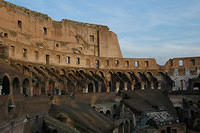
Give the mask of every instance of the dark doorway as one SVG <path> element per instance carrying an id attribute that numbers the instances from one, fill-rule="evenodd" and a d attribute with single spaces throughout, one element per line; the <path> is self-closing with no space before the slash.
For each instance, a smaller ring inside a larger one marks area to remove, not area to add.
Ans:
<path id="1" fill-rule="evenodd" d="M 10 93 L 10 82 L 7 76 L 4 76 L 3 78 L 2 91 L 2 95 L 9 95 Z"/>
<path id="2" fill-rule="evenodd" d="M 94 87 L 93 89 L 93 84 L 91 83 L 89 84 L 88 85 L 88 93 L 93 92 L 93 91 Z"/>
<path id="3" fill-rule="evenodd" d="M 19 94 L 20 94 L 20 83 L 18 78 L 14 78 L 13 83 L 13 93 L 14 95 Z"/>
<path id="4" fill-rule="evenodd" d="M 27 80 L 26 78 L 23 82 L 23 92 L 24 96 L 28 96 L 29 94 L 29 90 L 30 86 L 28 78 Z"/>
<path id="5" fill-rule="evenodd" d="M 107 110 L 106 112 L 106 116 L 109 117 L 111 116 L 111 114 L 110 110 Z"/>
<path id="6" fill-rule="evenodd" d="M 46 55 L 46 64 L 49 65 L 49 60 L 50 56 L 48 55 Z"/>

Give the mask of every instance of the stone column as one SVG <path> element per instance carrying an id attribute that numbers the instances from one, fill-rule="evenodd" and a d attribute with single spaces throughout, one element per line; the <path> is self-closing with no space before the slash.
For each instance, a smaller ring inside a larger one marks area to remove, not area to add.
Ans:
<path id="1" fill-rule="evenodd" d="M 118 92 L 120 88 L 119 89 L 120 83 L 121 82 L 116 82 L 116 92 Z"/>
<path id="2" fill-rule="evenodd" d="M 105 79 L 106 91 L 108 94 L 111 90 L 111 88 L 109 84 L 109 80 Z"/>
<path id="3" fill-rule="evenodd" d="M 127 91 L 128 90 L 127 85 L 128 87 L 128 83 L 126 82 L 124 82 L 124 90 Z"/>
<path id="4" fill-rule="evenodd" d="M 133 80 L 131 85 L 131 89 L 133 92 L 135 85 L 135 80 Z"/>
<path id="5" fill-rule="evenodd" d="M 132 123 L 134 126 L 135 128 L 137 124 L 136 123 L 136 117 L 134 113 L 133 115 L 133 123 Z"/>
<path id="6" fill-rule="evenodd" d="M 93 84 L 93 92 L 96 93 L 96 88 L 95 83 L 91 83 Z"/>
<path id="7" fill-rule="evenodd" d="M 141 89 L 144 90 L 145 90 L 145 83 L 143 82 L 141 82 Z"/>
<path id="8" fill-rule="evenodd" d="M 162 85 L 162 83 L 160 82 L 158 82 L 158 89 L 161 89 Z"/>
<path id="9" fill-rule="evenodd" d="M 154 82 L 152 80 L 151 85 L 151 89 L 155 89 L 154 86 Z"/>
<path id="10" fill-rule="evenodd" d="M 13 93 L 13 83 L 14 82 L 10 81 L 10 95 L 14 94 Z"/>
<path id="11" fill-rule="evenodd" d="M 88 84 L 86 84 L 85 89 L 85 93 L 88 93 Z"/>
<path id="12" fill-rule="evenodd" d="M 107 88 L 106 92 L 109 93 L 111 90 L 110 86 L 108 84 L 107 87 L 105 88 Z"/>
<path id="13" fill-rule="evenodd" d="M 29 88 L 30 87 L 29 89 L 28 87 L 29 92 L 28 92 L 30 96 L 33 96 L 33 90 L 32 79 L 31 78 L 29 82 L 30 84 Z"/>

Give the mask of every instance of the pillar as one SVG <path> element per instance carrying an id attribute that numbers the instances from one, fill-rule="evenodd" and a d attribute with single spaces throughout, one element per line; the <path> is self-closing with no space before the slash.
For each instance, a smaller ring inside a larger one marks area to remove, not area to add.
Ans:
<path id="1" fill-rule="evenodd" d="M 93 85 L 93 92 L 96 93 L 96 87 L 94 82 Z"/>
<path id="2" fill-rule="evenodd" d="M 106 92 L 109 93 L 111 89 L 109 85 L 105 88 L 107 88 Z"/>
<path id="3" fill-rule="evenodd" d="M 137 124 L 136 121 L 136 117 L 134 113 L 133 115 L 133 123 L 132 124 L 134 125 L 134 129 L 135 128 Z"/>
<path id="4" fill-rule="evenodd" d="M 108 94 L 111 90 L 111 86 L 109 85 L 109 81 L 107 80 L 105 81 L 106 85 L 106 91 Z"/>
<path id="5" fill-rule="evenodd" d="M 143 82 L 141 82 L 141 89 L 144 90 L 145 90 L 145 83 Z"/>
<path id="6" fill-rule="evenodd" d="M 135 86 L 135 81 L 133 79 L 131 86 L 131 90 L 133 91 Z"/>
<path id="7" fill-rule="evenodd" d="M 158 82 L 158 89 L 161 89 L 162 85 L 162 83 L 160 82 Z"/>
<path id="8" fill-rule="evenodd" d="M 151 85 L 151 89 L 155 89 L 154 86 L 154 82 L 152 80 Z"/>
<path id="9" fill-rule="evenodd" d="M 31 88 L 27 88 L 29 92 L 27 93 L 31 96 L 33 96 L 33 90 L 32 79 L 29 80 L 30 86 L 29 87 Z"/>
<path id="10" fill-rule="evenodd" d="M 116 92 L 118 92 L 120 88 L 119 89 L 120 83 L 121 82 L 116 82 Z"/>
<path id="11" fill-rule="evenodd" d="M 85 87 L 85 93 L 88 93 L 88 84 L 86 84 Z"/>
<path id="12" fill-rule="evenodd" d="M 127 82 L 124 82 L 124 90 L 127 91 L 128 90 L 128 86 L 127 88 L 128 84 Z"/>
<path id="13" fill-rule="evenodd" d="M 10 81 L 10 95 L 13 95 L 13 81 Z"/>

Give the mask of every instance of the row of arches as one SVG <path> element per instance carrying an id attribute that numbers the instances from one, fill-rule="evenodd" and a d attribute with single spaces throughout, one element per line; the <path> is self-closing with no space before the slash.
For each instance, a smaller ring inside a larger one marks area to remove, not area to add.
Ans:
<path id="1" fill-rule="evenodd" d="M 11 94 L 16 95 L 21 93 L 25 95 L 26 96 L 31 95 L 30 92 L 31 92 L 30 89 L 31 88 L 30 84 L 30 80 L 28 78 L 24 78 L 22 81 L 22 83 L 19 77 L 12 77 L 8 74 L 4 74 L 4 76 L 2 78 L 1 82 L 2 82 L 0 86 L 1 86 L 0 89 L 0 94 L 3 95 L 9 95 Z"/>
<path id="2" fill-rule="evenodd" d="M 149 72 L 120 71 L 108 70 L 110 71 L 105 70 L 99 71 L 101 70 L 78 69 L 66 68 L 57 68 L 49 66 L 35 65 L 30 64 L 12 63 L 16 68 L 28 78 L 20 79 L 16 77 L 11 80 L 8 76 L 4 76 L 2 86 L 3 86 L 1 94 L 6 95 L 10 94 L 12 89 L 14 94 L 22 93 L 26 96 L 33 95 L 55 95 L 68 94 L 83 93 L 106 92 L 117 92 L 120 90 L 128 90 L 151 89 L 168 89 L 172 88 L 173 82 L 167 74 L 163 72 L 153 72 L 147 71 Z"/>

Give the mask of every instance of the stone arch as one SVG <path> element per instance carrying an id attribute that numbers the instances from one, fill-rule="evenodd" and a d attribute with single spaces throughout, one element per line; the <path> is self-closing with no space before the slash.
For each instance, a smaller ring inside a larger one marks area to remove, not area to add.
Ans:
<path id="1" fill-rule="evenodd" d="M 91 76 L 94 76 L 95 73 L 91 70 L 89 72 L 88 70 L 88 74 Z"/>
<path id="2" fill-rule="evenodd" d="M 11 80 L 9 79 L 11 79 L 9 75 L 8 74 L 4 74 L 2 82 L 2 87 L 1 94 L 4 95 L 9 95 L 11 92 Z"/>
<path id="3" fill-rule="evenodd" d="M 132 87 L 131 86 L 132 90 L 139 90 L 141 87 L 141 85 L 139 81 L 141 81 L 139 79 L 134 72 L 127 72 L 129 73 L 126 73 L 130 75 Z"/>
<path id="4" fill-rule="evenodd" d="M 45 67 L 44 66 L 40 66 L 40 70 L 41 69 L 45 71 Z"/>
<path id="5" fill-rule="evenodd" d="M 28 64 L 28 67 L 32 68 L 34 67 L 30 64 Z"/>
<path id="6" fill-rule="evenodd" d="M 82 73 L 83 71 L 84 73 L 87 72 L 83 69 L 78 69 L 80 70 L 76 70 Z"/>
<path id="7" fill-rule="evenodd" d="M 96 87 L 98 89 L 95 89 L 99 92 L 107 92 L 107 86 L 103 72 L 99 71 L 98 70 L 95 74 L 94 72 L 95 84 L 97 84 Z"/>
<path id="8" fill-rule="evenodd" d="M 16 95 L 21 93 L 21 83 L 18 77 L 15 77 L 12 82 L 13 94 Z"/>
<path id="9" fill-rule="evenodd" d="M 123 75 L 125 77 L 125 81 L 127 81 L 125 84 L 125 90 L 132 90 L 132 82 L 133 84 L 132 79 L 129 73 L 128 72 L 124 72 Z"/>
<path id="10" fill-rule="evenodd" d="M 26 77 L 23 81 L 22 88 L 23 88 L 23 92 L 24 96 L 31 96 L 31 91 L 30 80 L 27 78 Z"/>
<path id="11" fill-rule="evenodd" d="M 66 73 L 65 69 L 61 68 L 60 70 L 59 68 L 59 75 L 60 75 L 64 76 Z"/>
<path id="12" fill-rule="evenodd" d="M 140 72 L 136 72 L 136 76 L 138 77 L 140 84 L 141 89 L 143 90 L 148 88 L 148 81 L 144 73 Z"/>
<path id="13" fill-rule="evenodd" d="M 18 68 L 22 68 L 23 65 L 21 63 L 17 62 L 15 64 Z"/>
<path id="14" fill-rule="evenodd" d="M 103 78 L 105 78 L 105 75 L 104 77 L 105 73 L 101 71 L 97 71 L 96 74 L 97 74 Z"/>
<path id="15" fill-rule="evenodd" d="M 112 72 L 108 71 L 110 72 L 105 72 L 104 77 L 105 75 L 104 82 L 105 80 L 105 84 L 107 88 L 107 92 L 113 91 L 112 90 L 112 83 L 111 85 L 112 79 Z"/>
<path id="16" fill-rule="evenodd" d="M 56 69 L 52 67 L 51 70 L 52 71 L 55 73 L 56 73 Z"/>
<path id="17" fill-rule="evenodd" d="M 104 114 L 104 112 L 102 110 L 98 113 Z"/>
<path id="18" fill-rule="evenodd" d="M 171 79 L 168 75 L 168 74 L 163 72 L 158 72 L 157 75 L 156 79 L 157 77 L 158 81 L 161 81 L 157 84 L 161 84 L 161 88 L 164 89 L 172 89 L 173 85 L 173 80 L 171 80 Z"/>
<path id="19" fill-rule="evenodd" d="M 119 85 L 119 90 L 124 90 L 125 86 L 125 84 L 124 80 L 122 76 L 122 72 L 118 71 L 117 73 L 116 71 L 117 80 L 120 84 Z"/>
<path id="20" fill-rule="evenodd" d="M 149 83 L 150 81 L 150 89 L 156 89 L 158 86 L 158 82 L 156 78 L 154 77 L 152 72 L 145 72 L 146 78 L 147 76 Z"/>
<path id="21" fill-rule="evenodd" d="M 76 70 L 72 68 L 67 71 L 74 73 L 76 72 Z"/>

